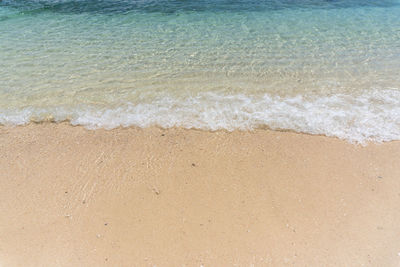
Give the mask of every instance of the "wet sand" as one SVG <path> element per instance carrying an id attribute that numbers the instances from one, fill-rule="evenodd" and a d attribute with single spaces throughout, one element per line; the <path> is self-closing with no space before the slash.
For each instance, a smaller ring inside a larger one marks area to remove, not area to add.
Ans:
<path id="1" fill-rule="evenodd" d="M 0 127 L 0 265 L 5 266 L 232 266 L 360 266 L 399 266 L 400 260 L 400 142 L 373 144 L 364 147 L 329 137 L 263 130 L 251 132 L 209 132 L 182 129 L 134 128 L 92 131 L 66 124 L 43 123 L 17 127 Z"/>

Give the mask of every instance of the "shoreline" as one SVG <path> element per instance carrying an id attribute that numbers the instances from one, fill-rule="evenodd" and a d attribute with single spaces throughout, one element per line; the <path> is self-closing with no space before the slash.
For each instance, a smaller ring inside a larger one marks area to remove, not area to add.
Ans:
<path id="1" fill-rule="evenodd" d="M 356 145 L 331 137 L 262 129 L 252 131 L 214 132 L 176 128 L 171 129 L 130 127 L 126 128 L 88 130 L 81 126 L 74 126 L 64 123 L 33 123 L 23 126 L 0 126 L 0 265 L 10 266 L 31 265 L 128 266 L 134 264 L 145 266 L 175 266 L 185 264 L 189 266 L 254 265 L 268 266 L 295 265 L 338 265 L 395 266 L 400 260 L 399 220 L 400 182 L 400 141 L 370 143 L 366 146 Z"/>
<path id="2" fill-rule="evenodd" d="M 31 123 L 51 122 L 60 123 L 67 121 L 73 125 L 81 125 L 89 129 L 115 129 L 121 127 L 132 127 L 149 128 L 153 127 L 172 128 L 200 129 L 206 131 L 218 131 L 222 130 L 233 131 L 251 131 L 255 129 L 266 129 L 298 132 L 307 134 L 332 136 L 352 143 L 383 142 L 400 140 L 400 130 L 397 122 L 398 112 L 397 108 L 400 104 L 400 91 L 387 89 L 383 90 L 369 90 L 355 95 L 338 93 L 326 96 L 309 94 L 283 97 L 266 93 L 258 95 L 249 95 L 241 94 L 225 95 L 221 93 L 203 92 L 189 96 L 175 97 L 165 94 L 153 101 L 140 103 L 123 102 L 116 105 L 106 106 L 87 105 L 71 107 L 63 106 L 43 107 L 37 106 L 6 109 L 0 110 L 0 125 L 23 125 Z"/>
<path id="3" fill-rule="evenodd" d="M 50 125 L 64 127 L 81 128 L 89 132 L 104 131 L 124 131 L 128 130 L 141 131 L 145 131 L 149 129 L 154 129 L 162 131 L 189 131 L 202 132 L 210 134 L 232 134 L 237 133 L 246 134 L 253 134 L 259 132 L 291 134 L 297 135 L 326 138 L 346 143 L 350 145 L 366 147 L 370 145 L 379 145 L 400 142 L 400 140 L 379 141 L 366 139 L 361 141 L 349 140 L 332 135 L 328 135 L 321 133 L 311 133 L 298 131 L 291 129 L 280 128 L 276 129 L 270 128 L 269 126 L 265 125 L 258 126 L 250 129 L 236 129 L 232 130 L 224 129 L 219 129 L 215 130 L 198 128 L 194 127 L 190 128 L 181 126 L 165 127 L 157 125 L 145 126 L 145 127 L 134 125 L 124 126 L 120 125 L 112 128 L 108 128 L 103 126 L 95 127 L 79 124 L 72 124 L 70 120 L 66 119 L 66 120 L 57 121 L 52 117 L 47 119 L 38 121 L 32 120 L 30 122 L 22 124 L 0 124 L 0 131 L 6 132 L 6 131 L 17 128 L 49 126 Z"/>

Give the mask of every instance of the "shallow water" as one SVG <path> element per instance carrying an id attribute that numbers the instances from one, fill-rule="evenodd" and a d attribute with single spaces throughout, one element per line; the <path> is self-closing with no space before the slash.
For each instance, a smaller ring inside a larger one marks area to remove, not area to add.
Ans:
<path id="1" fill-rule="evenodd" d="M 210 0 L 165 1 L 157 0 L 68 0 L 19 1 L 2 0 L 0 6 L 0 124 L 23 124 L 33 120 L 69 120 L 74 124 L 81 124 L 92 128 L 136 125 L 141 126 L 158 125 L 164 127 L 179 126 L 211 130 L 224 129 L 248 129 L 263 127 L 334 136 L 352 141 L 363 142 L 368 140 L 385 141 L 400 139 L 400 13 L 400 1 L 320 0 L 297 1 L 293 0 L 246 1 Z"/>

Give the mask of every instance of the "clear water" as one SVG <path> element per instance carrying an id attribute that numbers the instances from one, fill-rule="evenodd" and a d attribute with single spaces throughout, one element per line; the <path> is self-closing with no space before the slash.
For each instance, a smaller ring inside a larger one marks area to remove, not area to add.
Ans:
<path id="1" fill-rule="evenodd" d="M 209 130 L 225 129 L 230 130 L 263 127 L 334 136 L 356 142 L 399 140 L 400 133 L 400 0 L 170 0 L 2 0 L 0 4 L 0 124 L 24 124 L 30 121 L 53 120 L 57 121 L 68 120 L 73 124 L 81 124 L 91 128 L 109 128 L 134 125 L 144 127 L 154 125 L 165 127 L 179 126 Z"/>

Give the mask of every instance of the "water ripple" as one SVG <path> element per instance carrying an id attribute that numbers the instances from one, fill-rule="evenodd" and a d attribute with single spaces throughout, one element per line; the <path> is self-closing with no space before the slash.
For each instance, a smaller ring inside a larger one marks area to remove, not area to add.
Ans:
<path id="1" fill-rule="evenodd" d="M 121 14 L 133 12 L 172 14 L 182 12 L 236 12 L 278 10 L 287 9 L 330 9 L 345 8 L 368 7 L 389 7 L 399 5 L 398 0 L 305 0 L 301 1 L 295 0 L 35 0 L 28 1 L 24 0 L 4 0 L 0 2 L 0 7 L 7 7 L 15 9 L 26 14 L 35 14 L 43 12 L 48 12 L 72 14 L 86 13 L 97 14 Z"/>

